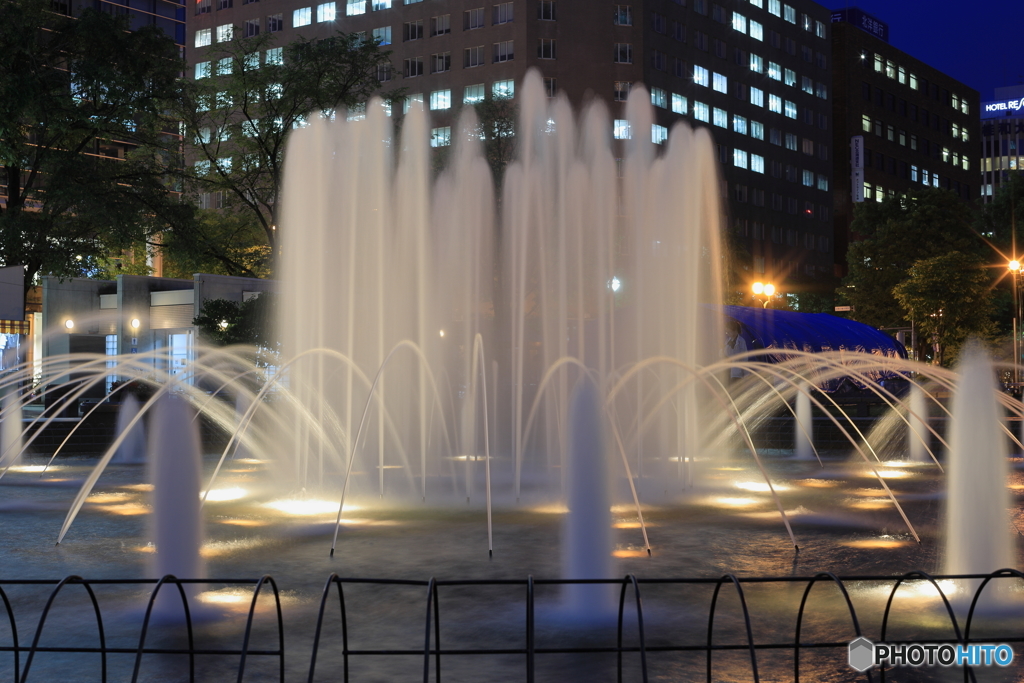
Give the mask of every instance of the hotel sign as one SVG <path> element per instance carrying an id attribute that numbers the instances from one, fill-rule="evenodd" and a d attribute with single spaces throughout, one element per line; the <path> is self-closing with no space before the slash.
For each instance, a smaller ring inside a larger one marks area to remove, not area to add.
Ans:
<path id="1" fill-rule="evenodd" d="M 1020 112 L 1024 107 L 1024 98 L 1014 99 L 983 103 L 982 108 L 982 118 L 993 118 L 1001 116 L 1005 116 L 1013 112 Z"/>
<path id="2" fill-rule="evenodd" d="M 864 136 L 860 135 L 851 137 L 851 178 L 852 202 L 864 202 Z"/>

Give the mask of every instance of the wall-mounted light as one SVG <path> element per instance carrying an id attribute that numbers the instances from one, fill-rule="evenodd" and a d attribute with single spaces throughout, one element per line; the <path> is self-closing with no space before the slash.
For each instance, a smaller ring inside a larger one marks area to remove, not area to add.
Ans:
<path id="1" fill-rule="evenodd" d="M 130 322 L 130 326 L 134 329 L 138 329 L 140 325 L 140 320 L 136 318 L 133 318 Z"/>
<path id="2" fill-rule="evenodd" d="M 228 321 L 224 320 L 222 320 L 219 324 L 219 325 L 222 330 L 226 330 L 229 325 Z"/>
<path id="3" fill-rule="evenodd" d="M 74 328 L 74 321 L 71 319 L 67 319 L 64 324 L 66 328 L 66 329 L 70 330 Z"/>
<path id="4" fill-rule="evenodd" d="M 441 338 L 442 336 L 442 339 L 445 335 L 445 332 L 442 328 L 439 332 Z"/>

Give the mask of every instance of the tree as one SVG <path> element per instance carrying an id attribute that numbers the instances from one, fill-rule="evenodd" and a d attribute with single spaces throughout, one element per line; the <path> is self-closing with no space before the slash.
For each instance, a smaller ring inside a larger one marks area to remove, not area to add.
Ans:
<path id="1" fill-rule="evenodd" d="M 276 247 L 277 208 L 283 171 L 284 151 L 289 132 L 322 112 L 332 116 L 337 109 L 363 107 L 390 74 L 389 52 L 380 50 L 377 40 L 367 40 L 360 35 L 339 33 L 326 39 L 303 40 L 276 47 L 277 33 L 220 43 L 204 55 L 208 60 L 197 65 L 196 78 L 183 84 L 183 94 L 175 111 L 187 130 L 188 162 L 181 170 L 186 194 L 197 202 L 202 195 L 220 212 L 201 213 L 202 220 L 186 231 L 168 235 L 165 244 L 173 258 L 218 264 L 226 274 L 254 276 L 263 275 Z"/>
<path id="2" fill-rule="evenodd" d="M 223 299 L 209 300 L 203 303 L 202 314 L 194 319 L 193 323 L 207 341 L 220 345 L 247 344 L 257 348 L 257 362 L 262 365 L 270 364 L 279 349 L 279 341 L 273 333 L 277 302 L 276 294 L 269 292 L 264 292 L 259 295 L 241 303 Z"/>
<path id="3" fill-rule="evenodd" d="M 969 207 L 954 194 L 941 189 L 921 188 L 880 203 L 868 202 L 856 204 L 851 230 L 861 238 L 851 243 L 848 253 L 849 273 L 840 292 L 854 308 L 854 316 L 857 320 L 876 327 L 897 327 L 909 323 L 907 311 L 899 302 L 893 293 L 896 286 L 908 278 L 911 268 L 920 261 L 954 251 L 969 255 L 979 253 L 985 244 L 972 230 L 972 217 Z"/>
<path id="4" fill-rule="evenodd" d="M 922 346 L 931 343 L 934 348 L 933 363 L 946 366 L 955 356 L 954 351 L 972 336 L 988 336 L 994 332 L 995 327 L 991 320 L 991 298 L 989 288 L 990 277 L 985 271 L 984 260 L 976 254 L 952 251 L 914 262 L 906 279 L 894 288 L 893 295 L 905 312 L 906 316 L 915 320 Z"/>
<path id="5" fill-rule="evenodd" d="M 24 265 L 26 289 L 42 273 L 68 277 L 97 273 L 106 258 L 134 247 L 169 224 L 188 222 L 192 209 L 179 203 L 167 185 L 167 171 L 181 145 L 174 124 L 165 114 L 167 104 L 175 95 L 182 65 L 175 42 L 151 25 L 129 33 L 127 19 L 87 9 L 77 19 L 50 12 L 50 3 L 39 0 L 14 0 L 0 3 L 0 164 L 8 202 L 0 208 L 0 260 L 5 265 Z"/>
<path id="6" fill-rule="evenodd" d="M 484 155 L 491 169 L 496 187 L 500 188 L 508 165 L 514 160 L 517 149 L 516 125 L 518 109 L 511 96 L 500 94 L 495 96 L 488 92 L 483 100 L 474 105 L 479 124 L 479 136 L 483 143 Z"/>
<path id="7" fill-rule="evenodd" d="M 1017 172 L 1009 175 L 995 194 L 990 203 L 984 205 L 978 213 L 975 225 L 978 233 L 993 246 L 993 256 L 996 260 L 996 271 L 1007 275 L 994 292 L 996 310 L 994 317 L 1001 331 L 1009 336 L 1012 332 L 1012 321 L 1015 315 L 1011 281 L 1007 268 L 1008 263 L 1015 258 L 1021 261 L 1021 256 L 1024 251 L 1024 174 Z"/>

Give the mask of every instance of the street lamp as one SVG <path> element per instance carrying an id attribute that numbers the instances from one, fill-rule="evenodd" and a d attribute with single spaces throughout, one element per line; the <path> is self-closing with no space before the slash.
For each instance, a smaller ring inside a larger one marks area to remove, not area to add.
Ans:
<path id="1" fill-rule="evenodd" d="M 766 308 L 772 297 L 775 293 L 776 289 L 774 285 L 770 283 L 763 283 L 758 281 L 758 282 L 753 283 L 752 288 L 754 299 L 762 303 L 762 307 Z M 763 300 L 759 297 L 764 296 Z"/>
<path id="2" fill-rule="evenodd" d="M 1014 382 L 1016 385 L 1019 381 L 1020 343 L 1018 332 L 1018 326 L 1021 315 L 1021 311 L 1020 290 L 1018 284 L 1018 280 L 1021 274 L 1022 264 L 1016 259 L 1009 261 L 1008 268 L 1012 276 L 1014 309 L 1013 326 L 1014 371 Z"/>

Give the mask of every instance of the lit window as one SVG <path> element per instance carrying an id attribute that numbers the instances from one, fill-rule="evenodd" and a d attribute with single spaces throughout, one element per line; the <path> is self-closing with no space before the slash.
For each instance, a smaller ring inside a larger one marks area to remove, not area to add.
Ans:
<path id="1" fill-rule="evenodd" d="M 760 155 L 752 154 L 750 156 L 750 170 L 759 173 L 764 174 L 764 157 Z"/>
<path id="2" fill-rule="evenodd" d="M 195 64 L 195 75 L 194 77 L 196 80 L 209 77 L 211 76 L 211 61 L 205 61 L 203 62 L 199 62 Z"/>
<path id="3" fill-rule="evenodd" d="M 914 90 L 918 90 L 918 80 L 915 74 L 911 73 L 909 77 L 909 82 L 910 88 Z"/>
<path id="4" fill-rule="evenodd" d="M 907 72 L 903 66 L 899 66 L 897 70 L 897 79 L 900 84 L 906 84 L 907 76 Z"/>
<path id="5" fill-rule="evenodd" d="M 202 47 L 211 45 L 212 39 L 212 29 L 207 28 L 195 31 L 195 47 Z"/>
<path id="6" fill-rule="evenodd" d="M 451 108 L 451 90 L 441 90 L 437 91 L 433 91 L 430 96 L 430 110 L 445 110 Z"/>
<path id="7" fill-rule="evenodd" d="M 797 107 L 795 103 L 787 100 L 785 103 L 785 116 L 792 119 L 797 119 Z"/>
<path id="8" fill-rule="evenodd" d="M 795 87 L 796 85 L 796 75 L 794 70 L 788 69 L 784 69 L 784 79 L 785 85 Z"/>
<path id="9" fill-rule="evenodd" d="M 624 26 L 632 26 L 632 9 L 631 5 L 615 5 L 614 8 L 613 20 L 615 25 Z"/>
<path id="10" fill-rule="evenodd" d="M 311 7 L 307 7 L 294 10 L 293 13 L 293 27 L 299 27 L 309 25 L 312 23 L 312 11 Z"/>
<path id="11" fill-rule="evenodd" d="M 788 5 L 783 5 L 783 16 L 786 21 L 793 24 L 796 24 L 796 9 Z"/>
<path id="12" fill-rule="evenodd" d="M 728 127 L 728 115 L 725 110 L 715 107 L 713 110 L 713 125 L 726 128 Z"/>
<path id="13" fill-rule="evenodd" d="M 751 70 L 757 73 L 763 73 L 764 66 L 763 59 L 760 55 L 752 54 L 750 56 L 750 62 L 749 66 Z"/>
<path id="14" fill-rule="evenodd" d="M 613 134 L 615 139 L 631 139 L 631 135 L 630 126 L 628 120 L 622 119 L 615 119 L 613 125 Z"/>
<path id="15" fill-rule="evenodd" d="M 718 92 L 723 93 L 728 93 L 728 81 L 725 75 L 717 73 L 713 73 L 713 89 Z"/>
<path id="16" fill-rule="evenodd" d="M 201 161 L 195 161 L 194 166 L 195 174 L 199 176 L 203 176 L 209 174 L 211 167 L 211 162 L 208 160 Z"/>
<path id="17" fill-rule="evenodd" d="M 502 80 L 500 81 L 495 81 L 492 86 L 492 96 L 499 98 L 505 98 L 505 99 L 514 97 L 514 80 Z"/>
<path id="18" fill-rule="evenodd" d="M 752 20 L 750 22 L 749 35 L 754 39 L 759 41 L 763 41 L 763 28 L 762 24 L 756 21 Z"/>
<path id="19" fill-rule="evenodd" d="M 827 86 L 823 83 L 817 82 L 815 92 L 816 96 L 822 99 L 828 99 Z"/>
<path id="20" fill-rule="evenodd" d="M 346 15 L 349 16 L 361 15 L 366 13 L 366 0 L 347 0 L 346 9 Z"/>
<path id="21" fill-rule="evenodd" d="M 438 147 L 449 146 L 451 139 L 451 127 L 449 126 L 443 127 L 433 128 L 431 132 L 431 138 L 430 145 L 435 148 Z"/>
<path id="22" fill-rule="evenodd" d="M 232 169 L 232 159 L 229 157 L 222 157 L 217 159 L 217 167 L 219 172 L 223 174 L 229 174 Z"/>
<path id="23" fill-rule="evenodd" d="M 801 90 L 806 93 L 814 95 L 813 79 L 812 79 L 804 75 L 801 79 Z"/>
<path id="24" fill-rule="evenodd" d="M 777 63 L 769 61 L 768 66 L 768 76 L 772 79 L 777 81 L 781 81 L 782 77 L 782 67 Z"/>
<path id="25" fill-rule="evenodd" d="M 742 116 L 734 114 L 733 116 L 732 125 L 733 131 L 738 133 L 747 134 L 748 130 L 748 123 L 746 118 Z"/>
<path id="26" fill-rule="evenodd" d="M 652 143 L 657 144 L 662 144 L 668 139 L 668 131 L 667 127 L 656 124 L 652 124 Z"/>
<path id="27" fill-rule="evenodd" d="M 750 135 L 754 138 L 760 140 L 764 140 L 764 128 L 763 123 L 755 121 L 750 121 Z"/>
<path id="28" fill-rule="evenodd" d="M 709 87 L 709 70 L 694 64 L 693 73 L 693 78 L 694 84 Z"/>
<path id="29" fill-rule="evenodd" d="M 818 173 L 817 178 L 817 189 L 825 191 L 829 190 L 828 185 L 828 180 L 827 176 Z"/>
<path id="30" fill-rule="evenodd" d="M 385 9 L 390 9 L 392 5 L 392 0 L 373 0 L 372 7 L 374 11 L 384 10 Z"/>
<path id="31" fill-rule="evenodd" d="M 483 101 L 485 98 L 485 88 L 484 84 L 475 84 L 473 85 L 465 86 L 464 93 L 464 104 L 474 104 Z"/>
<path id="32" fill-rule="evenodd" d="M 672 92 L 672 109 L 673 113 L 684 115 L 688 113 L 688 102 L 686 97 Z"/>
<path id="33" fill-rule="evenodd" d="M 790 133 L 785 133 L 785 148 L 796 152 L 797 149 L 798 135 Z"/>
<path id="34" fill-rule="evenodd" d="M 782 113 L 782 98 L 776 95 L 769 94 L 769 104 L 768 106 L 769 110 L 775 113 Z"/>
<path id="35" fill-rule="evenodd" d="M 268 65 L 284 65 L 283 54 L 283 48 L 279 47 L 278 48 L 268 49 L 266 52 L 266 56 L 265 63 Z"/>
<path id="36" fill-rule="evenodd" d="M 738 149 L 734 149 L 733 154 L 733 162 L 734 166 L 745 169 L 748 168 L 748 154 L 746 151 Z"/>
<path id="37" fill-rule="evenodd" d="M 614 101 L 627 101 L 631 88 L 632 82 L 628 81 L 614 81 Z"/>
<path id="38" fill-rule="evenodd" d="M 229 93 L 225 91 L 216 92 L 215 99 L 215 106 L 218 108 L 225 108 L 233 106 L 232 99 Z"/>
<path id="39" fill-rule="evenodd" d="M 658 88 L 651 88 L 651 101 L 652 105 L 663 108 L 668 108 L 668 100 L 667 93 L 664 89 Z"/>
<path id="40" fill-rule="evenodd" d="M 415 104 L 418 104 L 421 110 L 424 101 L 422 92 L 417 94 L 413 94 L 406 97 L 403 103 L 403 113 L 408 114 Z"/>
<path id="41" fill-rule="evenodd" d="M 750 103 L 757 106 L 764 107 L 764 92 L 758 88 L 750 87 Z"/>
<path id="42" fill-rule="evenodd" d="M 805 186 L 811 187 L 814 185 L 815 175 L 812 171 L 808 170 L 802 170 L 802 184 Z"/>
<path id="43" fill-rule="evenodd" d="M 736 12 L 733 12 L 732 19 L 732 28 L 735 30 L 745 34 L 747 31 L 747 20 L 745 16 Z"/>
<path id="44" fill-rule="evenodd" d="M 233 63 L 231 57 L 227 57 L 219 60 L 218 59 L 216 71 L 217 75 L 230 75 L 233 70 Z"/>
<path id="45" fill-rule="evenodd" d="M 704 103 L 695 101 L 694 103 L 693 114 L 694 118 L 699 121 L 708 122 L 710 117 L 710 109 L 709 105 Z"/>
<path id="46" fill-rule="evenodd" d="M 823 39 L 826 38 L 826 28 L 824 23 L 816 20 L 815 23 L 815 35 L 818 37 Z"/>
<path id="47" fill-rule="evenodd" d="M 336 18 L 336 2 L 321 3 L 317 7 L 317 22 L 325 22 L 334 21 Z"/>
<path id="48" fill-rule="evenodd" d="M 377 40 L 379 45 L 390 45 L 392 42 L 392 30 L 391 26 L 385 26 L 387 27 L 376 28 L 372 30 L 372 37 Z"/>
<path id="49" fill-rule="evenodd" d="M 969 167 L 969 163 L 968 158 L 965 154 L 961 159 L 962 164 L 962 168 L 965 170 L 970 170 Z"/>
<path id="50" fill-rule="evenodd" d="M 233 38 L 233 24 L 223 24 L 225 25 L 218 26 L 216 30 L 217 43 L 231 41 Z"/>
<path id="51" fill-rule="evenodd" d="M 781 16 L 781 0 L 768 0 L 768 10 L 772 15 L 777 16 Z"/>

